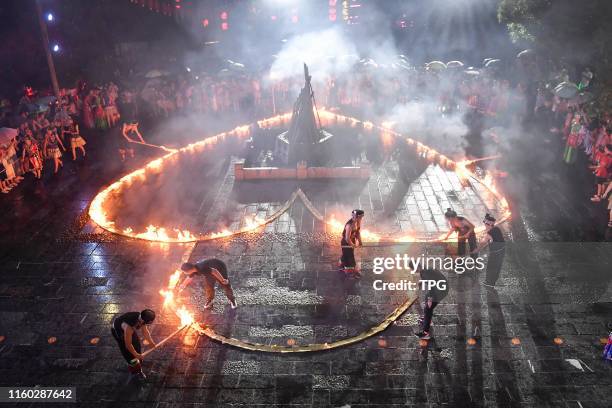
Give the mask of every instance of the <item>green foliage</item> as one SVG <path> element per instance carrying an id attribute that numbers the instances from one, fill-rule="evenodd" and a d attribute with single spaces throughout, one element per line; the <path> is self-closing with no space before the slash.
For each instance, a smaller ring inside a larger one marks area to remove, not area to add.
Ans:
<path id="1" fill-rule="evenodd" d="M 507 25 L 509 36 L 513 42 L 535 49 L 544 60 L 562 61 L 578 67 L 586 65 L 591 66 L 596 76 L 598 98 L 597 103 L 603 109 L 610 104 L 611 96 L 610 85 L 612 81 L 612 31 L 610 27 L 610 19 L 612 15 L 612 0 L 501 0 L 498 7 L 498 20 Z"/>
<path id="2" fill-rule="evenodd" d="M 535 37 L 530 33 L 526 26 L 520 23 L 508 23 L 507 28 L 511 39 L 513 43 L 517 43 L 526 42 L 532 43 L 535 41 Z"/>

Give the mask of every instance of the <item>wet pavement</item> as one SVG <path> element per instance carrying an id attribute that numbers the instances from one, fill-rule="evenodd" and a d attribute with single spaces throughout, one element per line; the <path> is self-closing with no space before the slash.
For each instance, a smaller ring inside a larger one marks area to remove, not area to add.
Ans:
<path id="1" fill-rule="evenodd" d="M 78 406 L 113 407 L 400 407 L 607 407 L 611 405 L 612 367 L 600 358 L 612 318 L 612 244 L 582 241 L 566 227 L 568 219 L 550 216 L 553 203 L 560 204 L 559 192 L 539 200 L 511 200 L 514 217 L 504 230 L 511 239 L 496 291 L 481 286 L 485 274 L 449 274 L 450 295 L 434 310 L 433 340 L 423 347 L 414 335 L 422 308 L 418 301 L 385 332 L 353 345 L 323 352 L 291 354 L 249 352 L 194 335 L 174 340 L 145 360 L 144 367 L 149 377 L 143 385 L 126 385 L 127 371 L 109 331 L 110 320 L 118 313 L 150 307 L 159 312 L 151 333 L 157 341 L 177 329 L 177 317 L 164 310 L 158 290 L 166 285 L 169 274 L 183 260 L 215 256 L 227 261 L 240 306 L 232 313 L 219 290 L 212 312 L 201 310 L 202 295 L 197 286 L 188 293 L 198 318 L 226 335 L 267 344 L 301 344 L 332 341 L 356 334 L 375 324 L 411 295 L 372 291 L 371 258 L 405 251 L 419 253 L 423 248 L 412 245 L 368 247 L 357 252 L 366 276 L 360 281 L 347 281 L 334 270 L 339 248 L 315 233 L 323 230 L 300 203 L 262 231 L 232 239 L 192 244 L 157 244 L 120 238 L 105 233 L 87 222 L 86 207 L 97 191 L 127 170 L 101 160 L 108 151 L 93 148 L 86 162 L 67 163 L 60 177 L 26 182 L 0 201 L 3 218 L 0 233 L 0 386 L 77 386 Z M 425 208 L 428 194 L 414 194 L 447 177 L 434 169 L 425 170 L 427 185 L 417 178 L 404 202 L 393 201 L 391 177 L 377 178 L 376 189 L 368 184 L 370 210 L 384 214 L 386 204 L 399 209 L 392 221 L 397 228 L 439 228 L 435 206 Z M 278 202 L 257 200 L 239 194 L 228 176 L 229 161 L 220 164 L 219 177 L 206 179 L 206 186 L 197 190 L 199 205 L 193 207 L 204 227 L 213 226 L 230 208 L 240 214 L 272 211 Z M 584 232 L 588 216 L 580 214 L 571 229 Z M 383 276 L 390 280 L 402 278 L 397 271 Z M 314 195 L 313 202 L 321 209 L 325 204 Z M 431 252 L 447 250 L 436 246 Z M 532 189 L 541 187 L 535 179 Z"/>

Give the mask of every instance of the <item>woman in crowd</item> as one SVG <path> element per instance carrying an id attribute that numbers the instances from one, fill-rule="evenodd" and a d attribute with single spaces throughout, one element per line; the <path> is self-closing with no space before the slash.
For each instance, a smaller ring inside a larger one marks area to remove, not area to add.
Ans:
<path id="1" fill-rule="evenodd" d="M 25 171 L 30 171 L 34 174 L 35 178 L 40 179 L 42 174 L 42 162 L 39 151 L 38 146 L 34 139 L 30 137 L 26 137 L 24 141 L 23 149 L 22 154 L 22 164 Z"/>
<path id="2" fill-rule="evenodd" d="M 84 158 L 86 156 L 86 152 L 84 146 L 86 143 L 85 139 L 80 135 L 79 128 L 77 124 L 72 124 L 64 129 L 64 133 L 66 136 L 68 141 L 71 148 L 73 162 L 76 160 L 76 149 L 80 149 Z"/>
<path id="3" fill-rule="evenodd" d="M 53 159 L 54 163 L 54 174 L 57 174 L 59 167 L 63 166 L 63 162 L 61 160 L 62 153 L 60 150 L 60 146 L 63 151 L 66 151 L 66 149 L 55 131 L 50 128 L 48 128 L 46 132 L 43 144 L 43 150 L 46 154 L 46 157 Z"/>
<path id="4" fill-rule="evenodd" d="M 82 114 L 83 124 L 86 128 L 91 129 L 95 128 L 94 115 L 94 110 L 96 102 L 96 97 L 92 88 L 87 95 L 83 100 L 82 105 Z"/>
<path id="5" fill-rule="evenodd" d="M 116 124 L 120 116 L 116 105 L 116 101 L 118 96 L 118 88 L 114 83 L 110 82 L 106 88 L 105 93 L 104 103 L 105 107 L 104 106 L 105 117 L 109 128 L 110 127 L 114 127 Z"/>

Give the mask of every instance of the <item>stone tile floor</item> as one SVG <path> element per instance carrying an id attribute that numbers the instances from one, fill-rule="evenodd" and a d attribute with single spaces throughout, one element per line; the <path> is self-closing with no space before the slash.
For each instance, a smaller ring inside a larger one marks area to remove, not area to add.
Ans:
<path id="1" fill-rule="evenodd" d="M 126 370 L 108 330 L 114 314 L 150 306 L 160 312 L 152 334 L 157 340 L 175 330 L 177 318 L 161 311 L 161 298 L 157 291 L 164 285 L 171 270 L 188 254 L 193 259 L 213 255 L 227 259 L 242 307 L 234 317 L 218 306 L 209 317 L 210 321 L 237 335 L 265 341 L 283 342 L 289 337 L 305 342 L 344 334 L 364 328 L 388 312 L 402 298 L 372 295 L 366 279 L 348 286 L 330 269 L 338 248 L 316 240 L 307 232 L 266 230 L 264 234 L 218 244 L 162 245 L 89 235 L 81 216 L 93 194 L 120 170 L 103 168 L 99 164 L 68 166 L 63 177 L 26 185 L 0 203 L 6 221 L 0 227 L 0 375 L 0 386 L 77 386 L 78 406 L 113 407 L 400 407 L 607 407 L 611 405 L 612 368 L 601 360 L 602 343 L 612 318 L 611 250 L 610 243 L 534 243 L 517 241 L 509 247 L 497 291 L 484 290 L 479 283 L 484 276 L 449 275 L 451 294 L 437 307 L 434 319 L 435 340 L 422 348 L 413 334 L 420 309 L 418 302 L 383 334 L 344 348 L 319 353 L 282 355 L 249 352 L 215 343 L 204 336 L 173 342 L 146 359 L 147 382 L 141 386 L 126 385 Z M 367 258 L 398 250 L 391 247 L 365 248 L 361 256 L 367 269 Z M 524 235 L 518 218 L 509 227 L 514 237 Z M 295 213 L 305 211 L 296 206 L 283 222 L 290 223 Z M 215 219 L 213 210 L 204 223 Z M 214 210 L 215 202 L 209 197 L 207 202 Z M 224 304 L 220 293 L 217 306 Z"/>

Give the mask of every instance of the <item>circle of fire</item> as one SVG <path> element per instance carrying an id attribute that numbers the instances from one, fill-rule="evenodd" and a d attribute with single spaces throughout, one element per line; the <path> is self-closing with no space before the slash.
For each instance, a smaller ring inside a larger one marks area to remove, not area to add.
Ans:
<path id="1" fill-rule="evenodd" d="M 159 174 L 164 166 L 177 160 L 181 155 L 209 150 L 229 137 L 246 138 L 251 135 L 251 128 L 247 126 L 240 126 L 228 132 L 224 132 L 176 150 L 170 150 L 167 154 L 124 176 L 99 192 L 91 202 L 88 213 L 91 219 L 104 230 L 126 237 L 164 243 L 184 243 L 210 240 L 238 235 L 247 232 L 254 231 L 276 219 L 299 197 L 316 218 L 326 223 L 332 230 L 339 231 L 343 230 L 343 224 L 332 217 L 325 220 L 300 190 L 295 191 L 291 198 L 280 209 L 267 219 L 251 218 L 244 219 L 244 227 L 236 231 L 223 230 L 203 235 L 176 228 L 170 229 L 150 224 L 145 231 L 137 232 L 131 227 L 122 229 L 116 226 L 115 222 L 109 219 L 105 208 L 110 197 L 120 194 L 137 180 L 145 180 L 148 174 Z M 253 343 L 226 337 L 195 321 L 193 315 L 182 302 L 174 298 L 174 289 L 181 273 L 178 269 L 170 276 L 167 288 L 159 291 L 164 299 L 164 306 L 174 312 L 180 320 L 180 330 L 187 328 L 226 344 L 254 351 L 285 353 L 326 350 L 356 343 L 383 331 L 406 311 L 417 299 L 409 299 L 400 305 L 379 324 L 356 336 L 339 340 L 331 343 L 301 345 L 293 343 L 286 346 Z M 446 169 L 453 170 L 460 179 L 474 181 L 485 187 L 497 200 L 501 214 L 497 223 L 503 223 L 511 217 L 508 203 L 504 196 L 499 193 L 490 174 L 482 178 L 467 167 L 473 162 L 469 160 L 456 161 L 442 154 L 430 147 L 390 129 L 390 125 L 377 126 L 370 122 L 364 122 L 352 117 L 345 116 L 320 108 L 319 113 L 323 125 L 344 124 L 355 128 L 359 123 L 367 130 L 378 130 L 384 141 L 395 137 L 404 139 L 407 144 L 414 146 L 419 154 L 431 163 L 435 163 Z M 419 238 L 413 235 L 389 236 L 362 229 L 361 233 L 365 241 L 374 242 L 384 241 L 399 242 L 441 242 L 444 234 L 438 237 Z M 256 122 L 260 128 L 272 128 L 288 124 L 291 118 L 291 112 Z M 479 226 L 475 232 L 481 234 L 484 230 L 484 226 Z"/>

